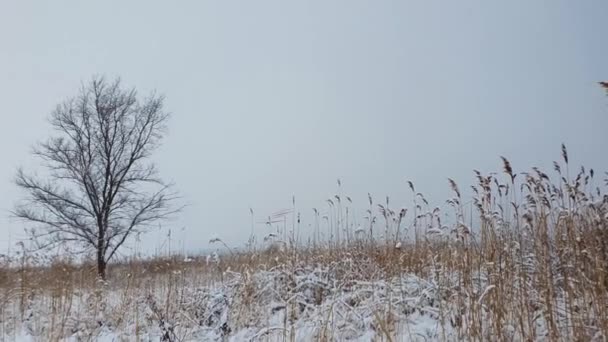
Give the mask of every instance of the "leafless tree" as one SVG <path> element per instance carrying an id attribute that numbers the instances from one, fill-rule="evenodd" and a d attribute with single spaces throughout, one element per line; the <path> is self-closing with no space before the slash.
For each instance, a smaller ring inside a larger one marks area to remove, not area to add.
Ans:
<path id="1" fill-rule="evenodd" d="M 144 231 L 160 220 L 165 219 L 177 211 L 172 204 L 176 198 L 171 185 L 163 182 L 150 158 L 164 136 L 169 115 L 163 108 L 163 97 L 154 94 L 139 100 L 135 89 L 122 89 L 120 80 L 109 82 L 102 78 L 96 78 L 82 87 L 77 96 L 57 106 L 50 119 L 54 134 L 48 141 L 38 144 L 32 153 L 42 160 L 45 172 L 43 176 L 27 174 L 21 169 L 16 175 L 16 185 L 26 192 L 27 196 L 14 210 L 14 215 L 35 225 L 31 230 L 40 248 L 51 247 L 71 242 L 84 251 L 95 251 L 98 275 L 105 280 L 107 264 L 131 235 Z"/>

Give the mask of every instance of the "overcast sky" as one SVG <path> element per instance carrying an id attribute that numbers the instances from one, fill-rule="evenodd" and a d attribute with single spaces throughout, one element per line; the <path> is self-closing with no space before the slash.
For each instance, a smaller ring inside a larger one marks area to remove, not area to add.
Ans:
<path id="1" fill-rule="evenodd" d="M 608 2 L 604 1 L 224 1 L 0 1 L 0 156 L 1 249 L 20 236 L 24 224 L 9 219 L 9 211 L 21 195 L 12 182 L 17 166 L 37 167 L 28 154 L 33 144 L 49 136 L 48 115 L 56 104 L 77 93 L 81 83 L 98 74 L 121 77 L 126 85 L 137 87 L 142 95 L 154 89 L 166 95 L 166 107 L 173 115 L 163 148 L 155 156 L 163 178 L 175 182 L 189 208 L 162 229 L 174 228 L 174 239 L 190 250 L 206 249 L 209 238 L 215 234 L 234 246 L 246 241 L 250 225 L 249 207 L 253 207 L 258 219 L 290 205 L 293 194 L 307 226 L 313 207 L 326 208 L 325 200 L 336 193 L 336 178 L 342 179 L 343 191 L 363 208 L 368 191 L 378 198 L 389 194 L 396 207 L 409 203 L 408 178 L 436 204 L 441 205 L 449 195 L 446 177 L 452 177 L 466 189 L 473 181 L 471 169 L 500 170 L 499 155 L 507 156 L 519 172 L 536 165 L 548 167 L 559 155 L 560 144 L 565 141 L 574 162 L 608 171 L 608 99 L 595 82 L 608 79 Z M 148 250 L 157 247 L 162 238 L 153 234 L 143 242 Z M 264 225 L 257 225 L 258 234 L 266 232 Z"/>

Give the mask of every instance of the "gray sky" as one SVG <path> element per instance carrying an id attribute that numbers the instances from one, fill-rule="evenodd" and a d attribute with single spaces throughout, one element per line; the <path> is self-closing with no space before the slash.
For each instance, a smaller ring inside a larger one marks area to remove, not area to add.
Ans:
<path id="1" fill-rule="evenodd" d="M 49 136 L 47 117 L 56 104 L 76 93 L 81 83 L 96 74 L 121 77 L 127 85 L 138 87 L 143 95 L 154 88 L 167 96 L 166 106 L 173 114 L 169 135 L 156 157 L 164 179 L 175 181 L 189 207 L 168 226 L 187 229 L 173 236 L 191 250 L 202 249 L 213 234 L 237 246 L 249 235 L 249 206 L 253 207 L 259 219 L 277 210 L 290 206 L 294 194 L 306 224 L 314 207 L 325 208 L 325 200 L 336 193 L 336 178 L 342 178 L 344 192 L 363 208 L 368 191 L 378 198 L 389 194 L 396 207 L 409 203 L 408 178 L 434 203 L 442 204 L 449 195 L 446 177 L 452 177 L 464 188 L 472 183 L 472 169 L 500 170 L 499 154 L 509 157 L 518 171 L 537 165 L 548 167 L 559 155 L 559 145 L 565 141 L 575 163 L 608 171 L 608 100 L 595 82 L 608 79 L 607 1 L 230 1 L 0 1 L 0 91 L 2 123 L 0 127 L 0 207 L 3 211 L 0 248 L 19 235 L 24 225 L 8 219 L 8 212 L 20 195 L 11 181 L 18 165 L 36 168 L 28 153 L 32 144 Z M 161 238 L 151 234 L 144 247 L 153 250 Z M 260 233 L 267 232 L 262 224 L 256 228 Z"/>

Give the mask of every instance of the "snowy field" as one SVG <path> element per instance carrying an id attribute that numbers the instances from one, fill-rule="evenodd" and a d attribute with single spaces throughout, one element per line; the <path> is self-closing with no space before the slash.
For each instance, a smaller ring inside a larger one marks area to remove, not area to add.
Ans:
<path id="1" fill-rule="evenodd" d="M 269 235 L 237 252 L 217 238 L 210 240 L 225 254 L 191 259 L 182 257 L 122 260 L 111 265 L 107 282 L 97 282 L 95 268 L 59 260 L 46 261 L 25 252 L 12 260 L 0 261 L 0 337 L 2 341 L 415 341 L 607 341 L 608 333 L 608 195 L 604 195 L 605 187 L 594 186 L 594 171 L 583 168 L 573 179 L 555 163 L 556 181 L 535 167 L 517 180 L 507 159 L 503 160 L 507 181 L 478 173 L 472 201 L 465 200 L 455 182 L 449 181 L 455 196 L 446 201 L 454 219 L 446 221 L 441 208 L 432 207 L 421 194 L 415 192 L 413 207 L 407 210 L 373 202 L 370 194 L 366 225 L 354 225 L 350 208 L 336 204 L 326 225 L 313 228 L 313 242 L 304 243 L 297 238 L 299 215 L 294 207 L 290 217 L 268 222 Z M 602 183 L 608 186 L 608 173 Z M 564 149 L 564 162 L 569 163 Z"/>
<path id="2" fill-rule="evenodd" d="M 9 295 L 3 307 L 2 338 L 6 341 L 37 341 L 61 339 L 68 341 L 293 341 L 331 340 L 348 341 L 400 340 L 423 341 L 456 338 L 454 330 L 447 324 L 448 317 L 441 317 L 437 284 L 411 275 L 405 275 L 384 281 L 368 281 L 343 278 L 341 283 L 334 282 L 335 274 L 342 265 L 336 264 L 333 268 L 298 268 L 294 270 L 279 268 L 249 273 L 225 272 L 223 282 L 201 287 L 187 285 L 188 279 L 180 278 L 179 271 L 162 283 L 156 280 L 154 289 L 138 288 L 113 289 L 102 285 L 98 290 L 57 293 L 50 296 L 33 292 L 28 296 L 24 314 L 19 314 L 19 295 Z"/>
<path id="3" fill-rule="evenodd" d="M 447 276 L 439 269 L 430 269 L 431 276 L 425 279 L 406 273 L 390 277 L 364 255 L 349 259 L 349 254 L 343 254 L 327 265 L 306 266 L 312 262 L 295 262 L 282 253 L 286 260 L 273 267 L 237 272 L 219 269 L 214 265 L 196 265 L 197 261 L 172 265 L 169 272 L 134 276 L 126 270 L 116 270 L 112 281 L 79 288 L 73 279 L 54 280 L 54 284 L 41 285 L 38 289 L 16 288 L 4 294 L 0 327 L 3 341 L 392 341 L 454 341 L 472 339 L 473 335 L 487 341 L 502 339 L 518 341 L 516 320 L 504 320 L 498 337 L 493 327 L 490 298 L 495 289 L 480 275 L 476 275 L 477 283 L 465 290 L 459 286 L 462 280 L 455 274 Z M 528 332 L 536 341 L 551 340 L 546 324 L 547 308 L 541 301 L 533 315 L 534 321 Z M 563 325 L 563 340 L 567 340 L 569 316 L 561 315 L 556 321 Z M 557 300 L 563 307 L 553 307 L 554 315 L 567 312 L 564 300 Z M 604 340 L 599 330 L 591 326 L 594 341 Z"/>

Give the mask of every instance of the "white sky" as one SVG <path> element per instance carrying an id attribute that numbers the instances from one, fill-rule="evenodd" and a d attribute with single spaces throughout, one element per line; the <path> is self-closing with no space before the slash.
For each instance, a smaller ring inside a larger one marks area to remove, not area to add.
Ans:
<path id="1" fill-rule="evenodd" d="M 608 79 L 608 1 L 240 1 L 0 1 L 0 116 L 0 194 L 0 250 L 19 235 L 24 225 L 9 218 L 8 212 L 21 195 L 12 182 L 17 166 L 37 167 L 28 155 L 31 145 L 49 136 L 47 117 L 56 104 L 76 94 L 80 84 L 95 75 L 121 76 L 126 84 L 138 87 L 143 94 L 155 88 L 167 96 L 166 106 L 173 114 L 168 138 L 155 158 L 165 179 L 175 181 L 189 207 L 174 221 L 164 227 L 180 231 L 173 236 L 189 250 L 204 249 L 213 234 L 236 246 L 249 235 L 249 206 L 253 207 L 259 220 L 275 211 L 290 206 L 294 194 L 305 225 L 310 222 L 312 207 L 326 208 L 325 200 L 336 193 L 336 178 L 342 178 L 344 192 L 363 208 L 369 191 L 378 199 L 389 194 L 396 207 L 409 203 L 408 178 L 435 203 L 441 205 L 449 195 L 446 177 L 453 177 L 465 189 L 473 182 L 471 169 L 500 170 L 499 154 L 509 157 L 518 171 L 537 165 L 548 167 L 559 155 L 559 145 L 565 141 L 574 162 L 608 171 L 608 99 L 595 82 Z M 151 234 L 142 248 L 154 249 L 162 238 Z M 263 224 L 255 229 L 265 232 Z"/>

